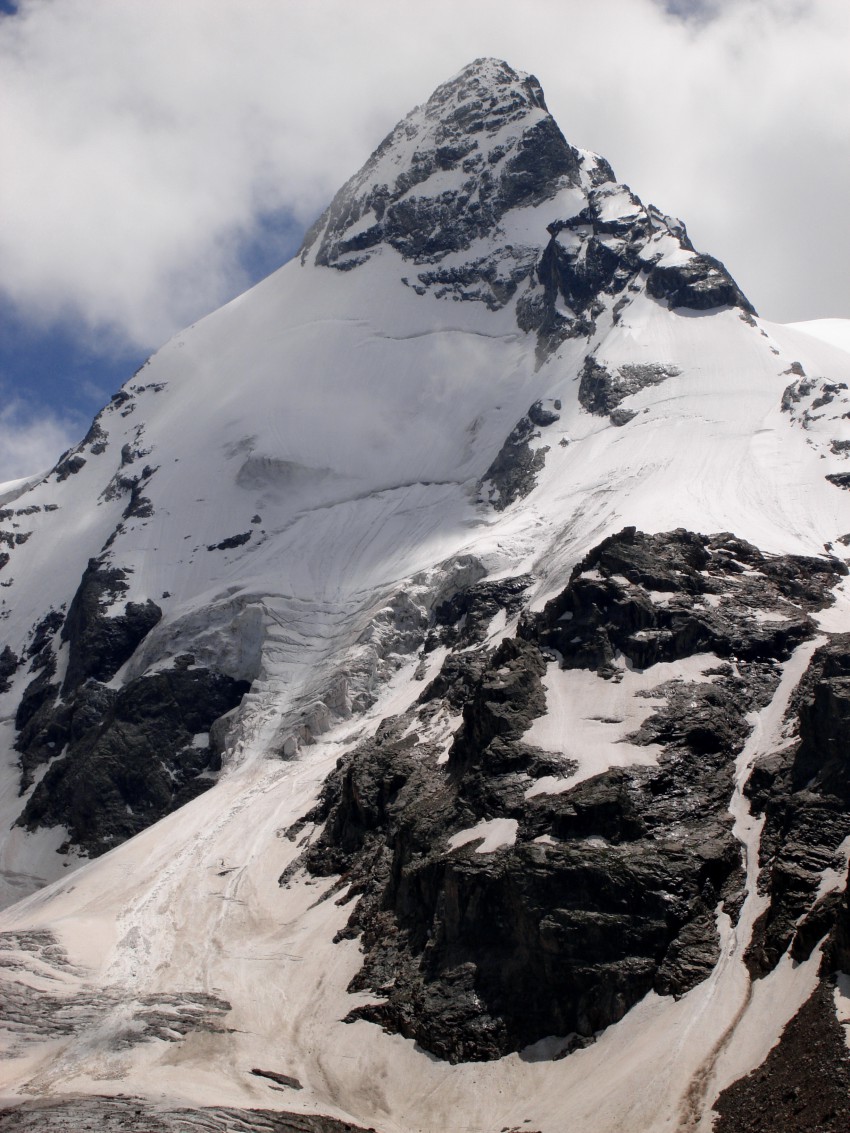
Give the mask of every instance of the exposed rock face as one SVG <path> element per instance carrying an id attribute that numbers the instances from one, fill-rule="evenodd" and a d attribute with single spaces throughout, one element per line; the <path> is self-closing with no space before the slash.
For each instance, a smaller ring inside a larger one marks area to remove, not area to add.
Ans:
<path id="1" fill-rule="evenodd" d="M 250 685 L 205 669 L 180 667 L 137 678 L 116 692 L 90 679 L 68 699 L 34 717 L 20 738 L 29 766 L 46 754 L 55 755 L 67 744 L 67 752 L 52 764 L 28 801 L 18 823 L 28 827 L 65 825 L 71 843 L 94 856 L 112 848 L 214 784 L 208 772 L 220 769 L 208 742 L 212 723 L 238 704 Z"/>
<path id="2" fill-rule="evenodd" d="M 0 653 L 0 693 L 7 691 L 10 686 L 10 679 L 18 669 L 19 660 L 7 644 Z"/>
<path id="3" fill-rule="evenodd" d="M 25 805 L 17 824 L 32 830 L 41 826 L 65 826 L 69 843 L 92 856 L 116 846 L 212 785 L 220 764 L 222 744 L 214 723 L 238 705 L 250 685 L 209 668 L 195 667 L 193 656 L 176 657 L 172 668 L 137 677 L 118 689 L 107 685 L 161 618 L 161 608 L 152 600 L 125 603 L 121 614 L 111 612 L 129 588 L 127 572 L 100 559 L 90 560 L 67 613 L 51 609 L 34 628 L 25 654 L 35 675 L 22 694 L 15 714 L 16 749 L 20 754 L 22 795 L 31 787 L 41 766 L 51 764 Z M 57 680 L 59 640 L 69 651 L 64 681 Z M 3 653 L 10 676 L 17 668 Z"/>
<path id="4" fill-rule="evenodd" d="M 795 960 L 807 959 L 815 945 L 829 932 L 832 942 L 826 953 L 837 969 L 848 960 L 843 942 L 846 892 L 842 894 L 850 845 L 850 634 L 839 634 L 817 650 L 794 698 L 796 738 L 783 750 L 762 761 L 755 769 L 748 788 L 754 810 L 766 815 L 761 847 L 763 889 L 770 895 L 770 905 L 756 927 L 748 959 L 752 973 L 759 976 L 772 969 L 789 946 Z M 823 889 L 824 871 L 835 870 L 835 883 Z"/>
<path id="5" fill-rule="evenodd" d="M 589 412 L 601 416 L 612 414 L 624 399 L 649 386 L 658 384 L 681 373 L 676 366 L 664 363 L 626 364 L 619 367 L 616 373 L 611 373 L 593 357 L 587 357 L 580 376 L 579 395 L 580 404 Z"/>
<path id="6" fill-rule="evenodd" d="M 600 544 L 574 571 L 567 589 L 494 650 L 465 646 L 447 657 L 441 672 L 407 714 L 384 721 L 374 737 L 341 762 L 312 818 L 326 826 L 301 861 L 314 874 L 339 874 L 357 900 L 347 931 L 361 936 L 365 962 L 350 990 L 372 990 L 379 1000 L 352 1013 L 414 1038 L 432 1052 L 451 1061 L 495 1058 L 550 1035 L 563 1035 L 565 1051 L 617 1020 L 649 990 L 678 996 L 707 977 L 719 956 L 714 914 L 719 901 L 735 920 L 742 898 L 741 853 L 729 812 L 734 762 L 751 728 L 749 713 L 767 705 L 775 691 L 782 661 L 815 629 L 808 612 L 830 602 L 829 588 L 846 569 L 836 561 L 767 556 L 729 534 L 707 537 L 679 530 L 653 537 L 628 529 Z M 637 754 L 651 745 L 655 757 L 582 775 L 583 749 L 546 751 L 523 740 L 530 726 L 547 711 L 547 681 L 569 681 L 567 670 L 590 670 L 601 684 L 629 680 L 629 666 L 650 672 L 654 665 L 700 656 L 693 679 L 661 680 L 642 694 L 652 701 L 640 727 L 620 733 Z M 460 709 L 463 721 L 450 736 L 451 718 Z"/>
<path id="7" fill-rule="evenodd" d="M 617 319 L 632 290 L 642 290 L 672 307 L 702 310 L 729 305 L 751 314 L 752 307 L 719 261 L 695 252 L 682 223 L 642 204 L 625 185 L 617 185 L 608 162 L 570 146 L 549 114 L 538 81 L 495 59 L 479 59 L 437 90 L 425 105 L 412 111 L 381 144 L 366 164 L 342 189 L 306 236 L 301 253 L 303 263 L 313 251 L 316 264 L 345 271 L 355 269 L 387 245 L 410 263 L 412 271 L 401 280 L 419 294 L 483 303 L 494 311 L 514 301 L 517 324 L 523 331 L 536 333 L 540 361 L 567 339 L 593 335 L 598 314 L 610 303 Z M 573 189 L 574 206 L 531 238 L 492 240 L 512 211 L 552 200 Z"/>
<path id="8" fill-rule="evenodd" d="M 21 788 L 22 792 L 31 786 L 38 766 L 49 762 L 61 753 L 67 743 L 75 744 L 85 734 L 99 725 L 116 697 L 115 691 L 95 681 L 88 682 L 66 700 L 56 701 L 59 686 L 49 682 L 46 672 L 28 686 L 20 705 L 16 721 L 19 731 L 15 746 L 21 756 Z"/>
<path id="9" fill-rule="evenodd" d="M 207 551 L 233 549 L 250 541 L 251 537 L 251 531 L 228 537 L 216 544 L 208 545 Z"/>
<path id="10" fill-rule="evenodd" d="M 720 657 L 746 661 L 787 660 L 794 648 L 814 631 L 806 611 L 825 606 L 829 589 L 847 569 L 838 560 L 766 555 L 747 542 L 725 533 L 709 538 L 684 531 L 648 536 L 629 528 L 601 543 L 573 570 L 570 587 L 546 606 L 541 618 L 524 630 L 562 653 L 564 667 L 580 667 L 612 672 L 618 651 L 640 668 L 702 652 L 714 652 Z M 760 611 L 769 611 L 771 616 L 757 616 Z M 657 595 L 671 596 L 660 602 Z"/>
<path id="11" fill-rule="evenodd" d="M 606 183 L 588 190 L 586 206 L 575 215 L 548 225 L 550 239 L 539 258 L 536 274 L 539 287 L 522 293 L 516 306 L 520 329 L 538 331 L 538 353 L 542 359 L 568 338 L 594 333 L 596 317 L 612 299 L 615 321 L 629 300 L 630 292 L 645 285 L 648 294 L 674 308 L 706 309 L 719 306 L 734 306 L 751 315 L 754 309 L 718 260 L 696 253 L 681 222 L 643 205 L 625 186 Z M 665 255 L 674 249 L 678 254 L 666 260 Z"/>
<path id="12" fill-rule="evenodd" d="M 86 459 L 77 453 L 74 453 L 59 461 L 54 472 L 58 483 L 77 473 L 86 465 Z"/>
<path id="13" fill-rule="evenodd" d="M 109 680 L 131 656 L 140 643 L 162 616 L 161 608 L 150 599 L 143 603 L 128 602 L 122 615 L 109 616 L 107 611 L 121 593 L 127 591 L 126 572 L 96 560 L 90 560 L 62 627 L 62 640 L 69 643 L 69 660 L 62 694 L 67 695 L 89 677 L 102 682 Z"/>
<path id="14" fill-rule="evenodd" d="M 493 60 L 477 60 L 453 80 L 437 88 L 424 107 L 413 111 L 382 143 L 364 167 L 340 191 L 305 239 L 305 250 L 318 238 L 317 263 L 342 269 L 357 265 L 378 244 L 386 243 L 417 264 L 436 262 L 447 253 L 468 248 L 472 241 L 489 233 L 507 210 L 550 197 L 554 183 L 578 183 L 579 157 L 546 111 L 542 90 L 534 77 L 522 78 L 506 64 Z M 461 173 L 457 186 L 440 191 L 428 184 L 440 185 L 438 173 L 452 170 Z M 394 159 L 400 151 L 413 154 L 400 173 Z M 505 136 L 504 126 L 515 123 L 518 128 Z M 509 277 L 502 285 L 511 291 L 516 289 Z M 448 287 L 456 281 L 448 277 L 438 280 Z"/>
<path id="15" fill-rule="evenodd" d="M 485 495 L 496 510 L 501 511 L 519 499 L 524 498 L 534 489 L 539 474 L 543 469 L 548 446 L 532 449 L 530 442 L 540 437 L 542 429 L 558 420 L 558 414 L 536 402 L 520 420 L 507 438 L 479 484 L 479 492 Z"/>
<path id="16" fill-rule="evenodd" d="M 737 286 L 721 262 L 706 254 L 697 254 L 694 258 L 683 264 L 669 265 L 657 264 L 650 272 L 647 279 L 647 292 L 654 297 L 667 301 L 671 308 L 682 307 L 701 311 L 722 306 L 733 306 L 751 314 L 755 314 L 754 309 Z"/>
<path id="17" fill-rule="evenodd" d="M 518 614 L 522 607 L 522 597 L 532 580 L 529 574 L 497 581 L 483 581 L 468 587 L 437 607 L 434 614 L 435 626 L 426 645 L 427 650 L 440 643 L 449 644 L 456 648 L 483 643 L 492 620 L 502 610 L 508 617 Z"/>
<path id="18" fill-rule="evenodd" d="M 712 1127 L 714 1133 L 776 1133 L 780 1130 L 796 1133 L 841 1133 L 850 1127 L 850 1056 L 842 1027 L 837 1021 L 832 1001 L 832 987 L 824 982 L 818 986 L 808 1001 L 786 1027 L 779 1044 L 773 1048 L 761 1066 L 723 1092 L 715 1105 L 719 1117 Z"/>

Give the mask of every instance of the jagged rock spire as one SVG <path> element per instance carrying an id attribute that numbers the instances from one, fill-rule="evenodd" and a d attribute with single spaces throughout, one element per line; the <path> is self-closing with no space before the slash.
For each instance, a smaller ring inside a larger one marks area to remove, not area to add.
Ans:
<path id="1" fill-rule="evenodd" d="M 303 249 L 309 250 L 317 240 L 316 263 L 346 269 L 363 262 L 373 247 L 384 242 L 418 263 L 432 262 L 488 234 L 508 209 L 537 203 L 580 181 L 581 155 L 568 143 L 548 111 L 539 82 L 495 59 L 478 59 L 436 90 L 424 105 L 416 108 L 394 128 L 358 173 L 346 183 L 308 235 Z"/>
<path id="2" fill-rule="evenodd" d="M 516 322 L 523 331 L 536 332 L 541 359 L 567 338 L 594 335 L 597 316 L 636 288 L 669 305 L 702 309 L 734 305 L 751 314 L 753 309 L 719 260 L 695 252 L 683 224 L 641 201 L 616 180 L 608 161 L 570 145 L 547 109 L 539 81 L 494 58 L 474 60 L 403 119 L 341 190 L 307 235 L 301 254 L 302 263 L 351 271 L 389 247 L 417 270 L 401 279 L 418 293 L 481 302 L 493 310 L 516 300 Z"/>

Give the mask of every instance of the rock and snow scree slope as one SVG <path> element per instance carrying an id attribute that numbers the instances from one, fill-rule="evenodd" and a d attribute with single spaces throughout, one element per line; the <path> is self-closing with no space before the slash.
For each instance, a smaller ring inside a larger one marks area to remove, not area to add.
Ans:
<path id="1" fill-rule="evenodd" d="M 296 259 L 246 294 L 175 337 L 112 398 L 83 440 L 46 475 L 0 489 L 0 831 L 4 1128 L 184 1128 L 442 1130 L 638 1131 L 845 1128 L 850 920 L 846 891 L 850 820 L 847 739 L 850 354 L 833 340 L 761 322 L 722 264 L 692 248 L 683 224 L 640 202 L 600 157 L 569 145 L 548 113 L 539 83 L 494 60 L 476 60 L 403 120 L 329 205 Z"/>

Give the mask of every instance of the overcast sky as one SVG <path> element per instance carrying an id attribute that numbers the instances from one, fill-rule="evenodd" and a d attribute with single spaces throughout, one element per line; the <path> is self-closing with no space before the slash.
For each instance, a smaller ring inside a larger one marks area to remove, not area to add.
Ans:
<path id="1" fill-rule="evenodd" d="M 722 258 L 762 316 L 780 321 L 850 315 L 848 191 L 850 176 L 850 2 L 844 0 L 420 0 L 23 0 L 0 0 L 0 70 L 0 479 L 37 467 L 66 439 L 75 439 L 91 414 L 149 353 L 177 330 L 241 290 L 290 255 L 303 228 L 402 115 L 466 63 L 479 55 L 495 55 L 540 78 L 551 110 L 571 143 L 601 152 L 640 197 L 685 220 L 696 247 Z"/>

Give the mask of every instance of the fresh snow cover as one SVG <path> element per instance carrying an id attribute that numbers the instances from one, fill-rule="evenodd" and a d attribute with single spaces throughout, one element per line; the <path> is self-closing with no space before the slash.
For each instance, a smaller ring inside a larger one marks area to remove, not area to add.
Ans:
<path id="1" fill-rule="evenodd" d="M 850 351 L 850 319 L 830 318 L 785 324 L 790 328 L 813 336 L 823 341 L 846 350 Z"/>
<path id="2" fill-rule="evenodd" d="M 780 408 L 793 362 L 810 374 L 850 384 L 850 353 L 819 323 L 781 327 L 732 310 L 670 310 L 640 289 L 616 320 L 610 305 L 598 315 L 594 338 L 570 338 L 541 362 L 534 335 L 518 330 L 514 309 L 419 295 L 398 281 L 413 269 L 391 246 L 380 245 L 351 272 L 319 267 L 313 250 L 169 341 L 100 416 L 105 449 L 83 443 L 79 469 L 0 487 L 10 530 L 28 533 L 2 572 L 0 640 L 22 657 L 43 614 L 68 607 L 87 563 L 114 533 L 110 561 L 128 571 L 122 603 L 154 598 L 164 615 L 112 683 L 168 666 L 184 652 L 252 685 L 232 720 L 222 774 L 213 788 L 115 850 L 88 863 L 57 852 L 66 832 L 9 829 L 20 809 L 13 711 L 31 675 L 23 666 L 0 701 L 0 874 L 7 903 L 0 930 L 51 930 L 70 955 L 71 969 L 34 967 L 25 978 L 68 994 L 97 987 L 117 997 L 89 1030 L 10 1047 L 0 1069 L 0 1095 L 11 1097 L 109 1093 L 334 1115 L 390 1133 L 526 1127 L 546 1133 L 660 1133 L 711 1128 L 706 1110 L 719 1090 L 759 1063 L 816 983 L 819 952 L 801 966 L 784 961 L 753 990 L 742 957 L 764 899 L 756 889 L 759 827 L 741 790 L 753 760 L 780 741 L 785 706 L 817 643 L 799 647 L 739 759 L 733 811 L 750 888 L 739 925 L 718 913 L 724 951 L 711 977 L 678 1000 L 649 995 L 588 1047 L 551 1061 L 560 1040 L 489 1063 L 451 1065 L 424 1055 L 412 1041 L 344 1016 L 371 997 L 345 991 L 361 962 L 358 942 L 336 937 L 350 916 L 328 879 L 277 882 L 300 848 L 283 833 L 310 810 L 341 754 L 416 700 L 424 685 L 412 639 L 439 603 L 473 581 L 530 573 L 533 610 L 564 588 L 572 568 L 598 541 L 628 524 L 647 530 L 732 531 L 768 552 L 848 556 L 838 538 L 850 531 L 850 494 L 824 479 L 842 463 L 829 453 L 827 433 L 804 429 Z M 533 722 L 523 741 L 578 761 L 578 771 L 541 780 L 533 790 L 560 791 L 610 766 L 654 762 L 656 751 L 627 740 L 654 706 L 642 694 L 664 681 L 703 679 L 706 657 L 640 671 L 624 668 L 619 682 L 550 665 L 545 678 L 547 714 Z M 501 512 L 478 499 L 478 486 L 504 441 L 535 400 L 561 402 L 535 490 Z M 200 991 L 231 1003 L 224 1030 L 127 1047 L 128 1001 Z M 580 407 L 577 374 L 590 353 L 605 367 L 662 362 L 679 373 L 628 398 L 636 416 L 620 428 Z M 496 253 L 506 240 L 542 250 L 550 222 L 574 214 L 583 197 L 571 186 L 561 196 L 508 212 L 497 231 L 463 256 Z M 408 166 L 425 127 L 415 111 L 394 143 L 364 167 L 362 183 L 384 181 Z M 494 853 L 516 839 L 517 822 L 498 818 L 453 835 L 447 853 L 482 838 L 474 853 Z M 274 1092 L 249 1070 L 272 1062 L 304 1088 Z M 122 518 L 129 500 L 116 481 L 136 476 L 152 514 Z M 431 726 L 445 758 L 461 717 L 441 716 Z M 442 171 L 410 193 L 456 186 L 457 173 Z M 847 590 L 821 623 L 825 630 L 850 612 Z M 673 263 L 689 257 L 662 233 L 657 251 Z M 610 195 L 611 217 L 629 215 L 625 192 Z M 502 614 L 489 627 L 493 641 L 514 630 Z M 424 680 L 436 675 L 446 650 L 428 655 Z M 513 139 L 509 122 L 492 145 Z"/>
<path id="3" fill-rule="evenodd" d="M 456 849 L 474 842 L 480 843 L 475 848 L 475 852 L 480 854 L 491 853 L 504 846 L 509 846 L 515 844 L 518 827 L 518 820 L 507 818 L 496 818 L 479 822 L 475 826 L 458 832 L 450 837 L 449 842 L 450 849 Z"/>
<path id="4" fill-rule="evenodd" d="M 577 762 L 577 769 L 561 777 L 545 776 L 535 781 L 525 794 L 527 798 L 546 793 L 560 793 L 613 766 L 655 765 L 659 746 L 654 744 L 640 745 L 629 742 L 627 736 L 636 731 L 657 706 L 648 694 L 664 682 L 704 680 L 703 670 L 717 664 L 714 655 L 696 655 L 671 663 L 659 663 L 644 671 L 623 667 L 616 680 L 607 680 L 588 670 L 561 670 L 556 663 L 550 664 L 543 679 L 547 700 L 547 714 L 537 718 L 523 736 L 524 742 Z"/>

